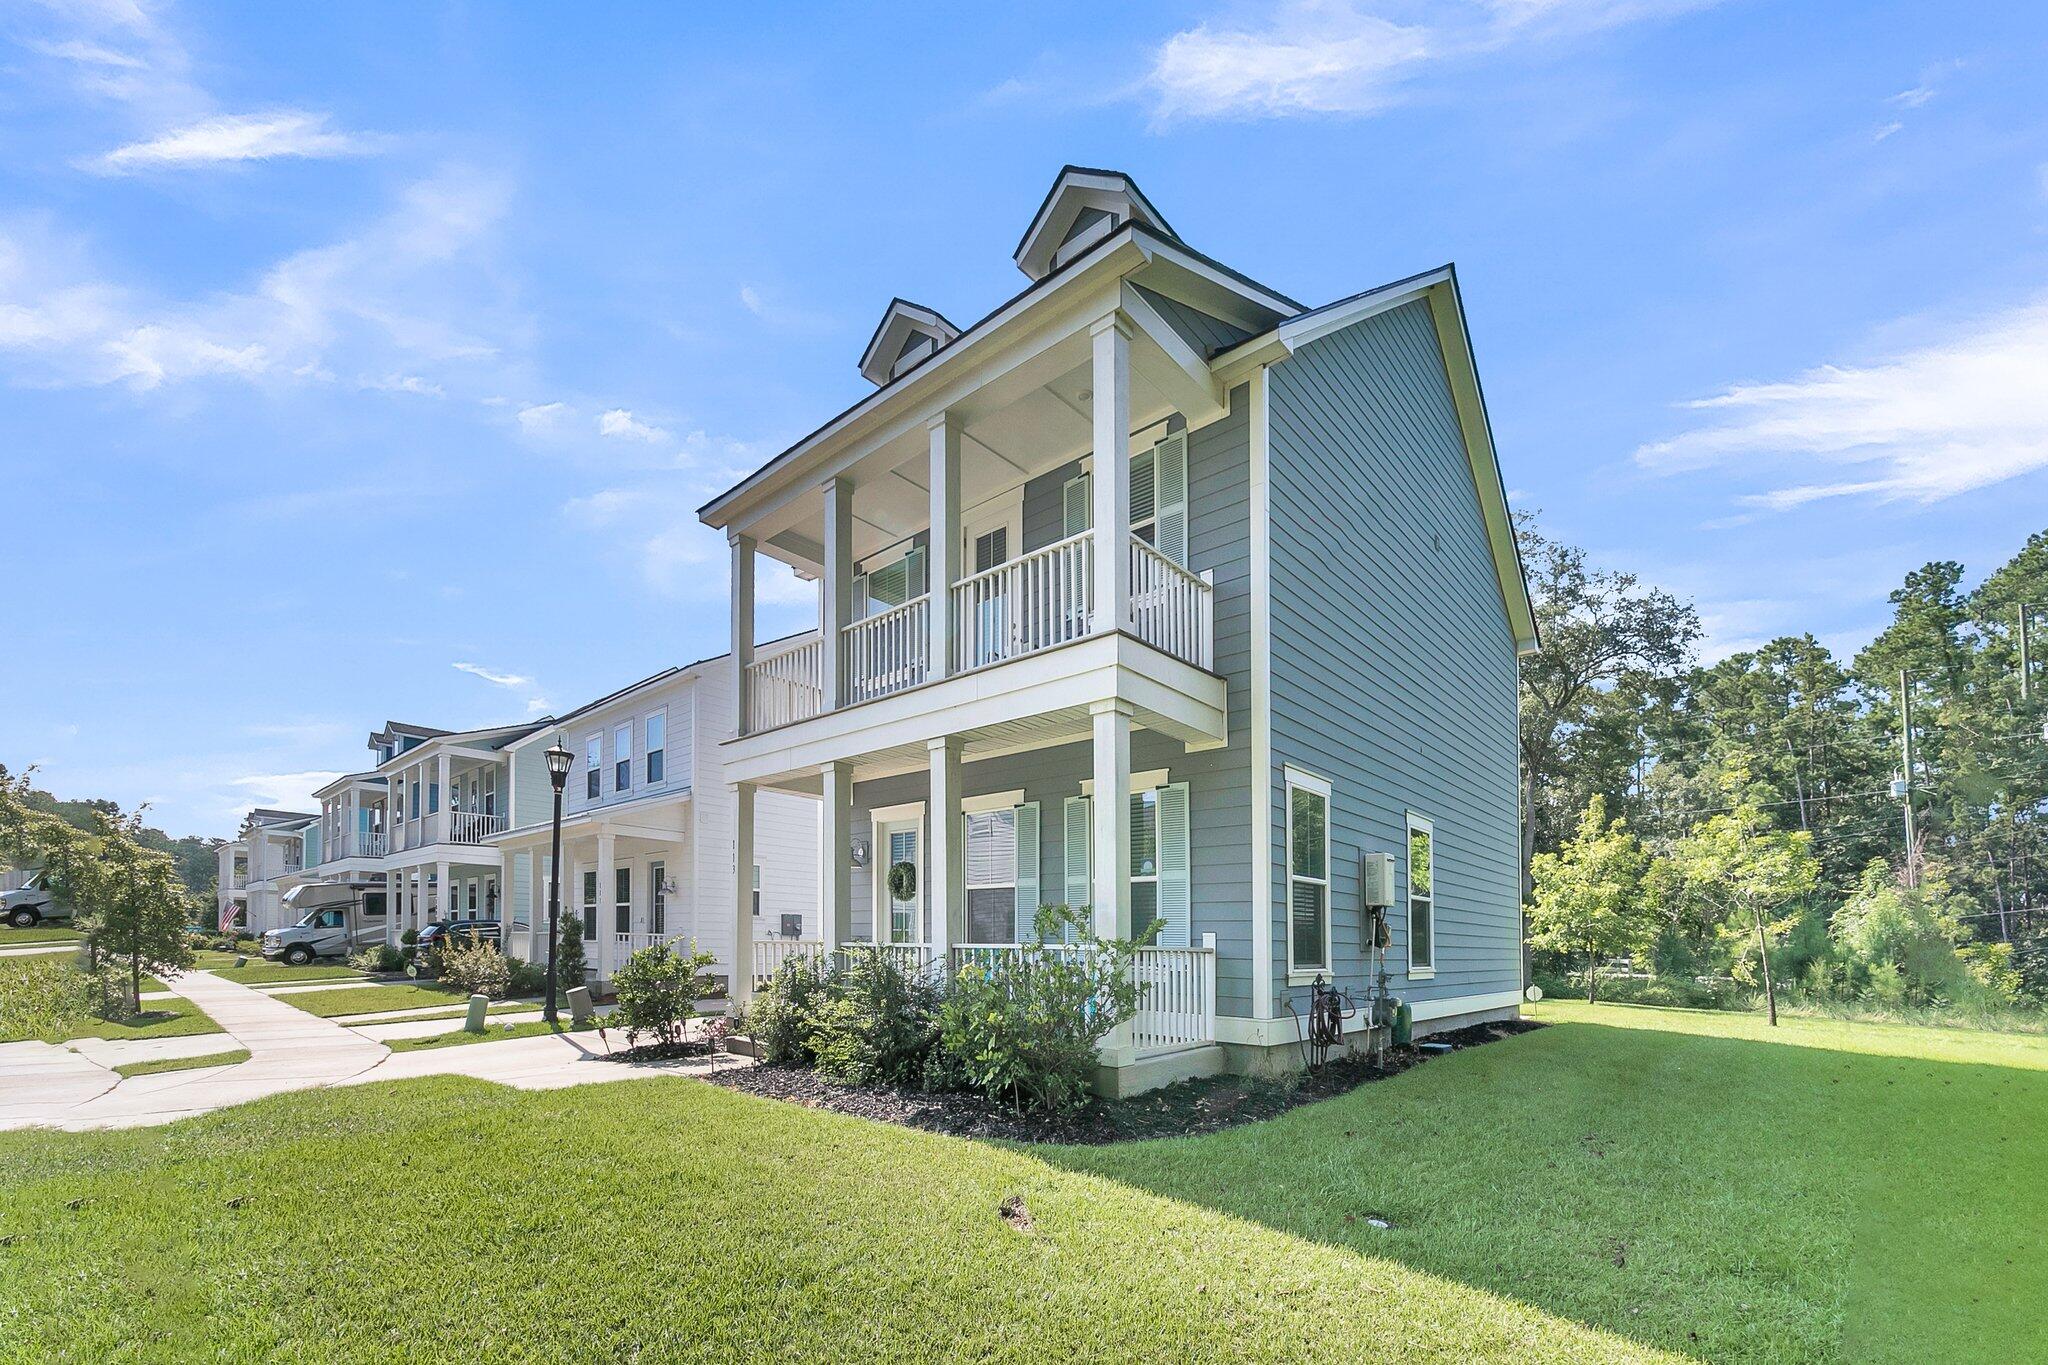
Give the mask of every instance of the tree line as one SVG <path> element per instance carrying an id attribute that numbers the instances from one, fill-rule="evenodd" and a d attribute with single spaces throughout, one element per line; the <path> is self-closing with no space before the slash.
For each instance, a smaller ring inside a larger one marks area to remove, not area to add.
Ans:
<path id="1" fill-rule="evenodd" d="M 1591 566 L 1583 550 L 1547 538 L 1530 517 L 1518 527 L 1544 647 L 1523 665 L 1520 715 L 1529 925 L 1535 975 L 1574 973 L 1594 992 L 1602 963 L 1682 984 L 1730 980 L 1774 996 L 1781 983 L 1808 994 L 1894 1005 L 2048 1001 L 2048 857 L 2041 830 L 2048 813 L 2048 674 L 2035 647 L 2022 671 L 2021 607 L 2048 607 L 2048 531 L 1969 587 L 1962 563 L 1938 561 L 1911 571 L 1890 595 L 1892 619 L 1873 641 L 1844 661 L 1809 634 L 1783 637 L 1707 664 L 1698 660 L 1702 629 L 1692 605 L 1629 574 Z"/>

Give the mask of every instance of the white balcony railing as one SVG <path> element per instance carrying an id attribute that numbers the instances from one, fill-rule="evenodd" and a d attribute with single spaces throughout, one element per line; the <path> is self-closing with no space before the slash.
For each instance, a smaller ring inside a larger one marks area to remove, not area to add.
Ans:
<path id="1" fill-rule="evenodd" d="M 1091 591 L 1095 536 L 1084 531 L 956 582 L 951 591 L 955 671 L 967 671 L 1077 639 L 1088 633 L 1091 621 Z"/>
<path id="2" fill-rule="evenodd" d="M 322 862 L 333 862 L 354 857 L 372 858 L 384 856 L 387 850 L 387 840 L 383 831 L 347 831 L 335 837 L 325 852 Z"/>
<path id="3" fill-rule="evenodd" d="M 508 826 L 508 818 L 505 814 L 465 811 L 451 811 L 446 813 L 446 842 L 465 844 L 481 844 L 497 834 L 503 833 Z"/>
<path id="4" fill-rule="evenodd" d="M 1188 948 L 1147 947 L 1136 950 L 1132 972 L 1141 992 L 1140 1004 L 1132 1023 L 1132 1045 L 1140 1056 L 1215 1042 L 1216 953 L 1213 935 L 1203 935 L 1203 946 Z M 953 947 L 951 971 L 955 974 L 972 966 L 991 968 L 1004 956 L 1022 952 L 1019 944 L 963 944 Z M 1054 953 L 1085 951 L 1051 945 L 1041 950 Z"/>
<path id="5" fill-rule="evenodd" d="M 842 655 L 846 676 L 846 697 L 849 704 L 875 699 L 918 685 L 927 677 L 929 654 L 929 614 L 931 598 L 927 594 L 842 628 Z"/>
<path id="6" fill-rule="evenodd" d="M 1213 668 L 1213 573 L 1195 574 L 1133 534 L 1130 540 L 1131 581 L 1131 630 L 1136 636 L 1164 652 L 1203 669 Z"/>
<path id="7" fill-rule="evenodd" d="M 797 956 L 818 956 L 824 951 L 821 939 L 757 939 L 753 944 L 753 981 L 757 986 L 768 982 L 789 958 Z"/>
<path id="8" fill-rule="evenodd" d="M 821 643 L 814 639 L 753 662 L 747 670 L 747 730 L 752 733 L 815 716 L 823 707 L 823 691 L 821 683 Z"/>

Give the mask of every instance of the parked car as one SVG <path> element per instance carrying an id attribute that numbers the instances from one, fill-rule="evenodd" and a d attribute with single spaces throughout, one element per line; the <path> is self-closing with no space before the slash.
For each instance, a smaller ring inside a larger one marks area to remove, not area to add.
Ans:
<path id="1" fill-rule="evenodd" d="M 307 912 L 293 925 L 264 932 L 259 944 L 265 959 L 282 960 L 292 965 L 304 965 L 319 957 L 341 957 L 384 938 L 383 892 L 363 883 L 311 883 L 287 890 L 283 899 L 287 911 L 301 909 Z"/>
<path id="2" fill-rule="evenodd" d="M 0 920 L 15 928 L 26 929 L 45 921 L 68 920 L 72 917 L 72 906 L 57 900 L 47 886 L 47 872 L 38 870 L 20 887 L 0 895 Z"/>
<path id="3" fill-rule="evenodd" d="M 441 949 L 453 946 L 470 946 L 480 942 L 488 942 L 502 949 L 503 927 L 499 920 L 492 918 L 441 921 L 429 924 L 420 931 L 417 941 L 418 954 L 422 959 Z"/>

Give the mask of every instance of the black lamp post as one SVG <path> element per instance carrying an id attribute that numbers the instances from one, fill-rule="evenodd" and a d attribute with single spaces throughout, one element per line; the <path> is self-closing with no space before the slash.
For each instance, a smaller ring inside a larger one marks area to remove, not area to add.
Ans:
<path id="1" fill-rule="evenodd" d="M 549 888 L 547 974 L 544 1019 L 552 1025 L 557 1019 L 557 958 L 561 856 L 561 837 L 564 788 L 574 757 L 558 737 L 557 742 L 544 754 L 553 791 L 552 846 Z"/>

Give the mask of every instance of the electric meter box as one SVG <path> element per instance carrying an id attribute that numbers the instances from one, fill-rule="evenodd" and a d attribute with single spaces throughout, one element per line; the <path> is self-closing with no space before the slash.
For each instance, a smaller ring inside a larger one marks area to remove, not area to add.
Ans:
<path id="1" fill-rule="evenodd" d="M 1384 852 L 1369 852 L 1362 855 L 1360 873 L 1361 902 L 1367 908 L 1386 908 L 1394 905 L 1394 860 L 1392 855 Z"/>

